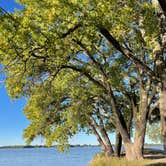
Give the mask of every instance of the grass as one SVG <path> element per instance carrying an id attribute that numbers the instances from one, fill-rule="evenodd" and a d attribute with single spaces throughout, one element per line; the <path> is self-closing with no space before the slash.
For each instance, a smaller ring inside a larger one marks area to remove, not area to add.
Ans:
<path id="1" fill-rule="evenodd" d="M 166 158 L 162 159 L 146 159 L 142 160 L 128 161 L 124 158 L 108 158 L 100 155 L 96 155 L 92 161 L 90 162 L 88 166 L 166 166 Z"/>

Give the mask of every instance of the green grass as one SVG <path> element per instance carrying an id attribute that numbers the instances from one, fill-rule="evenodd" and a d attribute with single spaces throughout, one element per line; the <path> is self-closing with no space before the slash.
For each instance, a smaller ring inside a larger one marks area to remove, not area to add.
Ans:
<path id="1" fill-rule="evenodd" d="M 147 159 L 142 160 L 128 161 L 124 158 L 107 158 L 103 156 L 99 155 L 96 155 L 92 161 L 90 162 L 88 166 L 166 166 L 166 159 L 155 159 L 151 160 Z"/>

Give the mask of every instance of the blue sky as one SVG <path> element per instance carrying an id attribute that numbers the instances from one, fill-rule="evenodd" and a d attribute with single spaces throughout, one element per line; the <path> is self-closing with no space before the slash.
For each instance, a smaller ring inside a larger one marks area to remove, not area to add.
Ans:
<path id="1" fill-rule="evenodd" d="M 0 6 L 4 8 L 5 10 L 10 11 L 14 11 L 15 8 L 20 9 L 21 7 L 21 6 L 17 4 L 14 0 L 0 0 Z"/>
<path id="2" fill-rule="evenodd" d="M 19 100 L 13 101 L 8 96 L 3 83 L 1 81 L 0 83 L 0 146 L 7 145 L 24 144 L 24 142 L 22 138 L 22 134 L 23 130 L 28 124 L 28 122 L 22 112 L 25 102 L 23 99 Z M 0 6 L 4 8 L 5 10 L 9 11 L 13 11 L 15 7 L 16 8 L 19 8 L 20 6 L 13 1 L 11 0 L 0 0 Z M 2 77 L 0 78 L 1 80 L 2 78 Z"/>

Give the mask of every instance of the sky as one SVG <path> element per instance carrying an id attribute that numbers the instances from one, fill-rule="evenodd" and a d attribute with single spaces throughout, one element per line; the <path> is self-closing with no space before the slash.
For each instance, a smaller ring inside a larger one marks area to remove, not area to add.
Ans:
<path id="1" fill-rule="evenodd" d="M 15 145 L 25 145 L 25 140 L 22 138 L 23 130 L 28 126 L 29 122 L 26 118 L 23 113 L 23 109 L 26 103 L 25 99 L 20 99 L 14 100 L 9 97 L 5 88 L 5 85 L 1 82 L 3 75 L 0 75 L 0 146 Z M 71 145 L 72 144 L 88 144 L 97 145 L 98 143 L 95 137 L 95 136 L 86 135 L 83 133 L 79 133 L 81 134 L 78 134 L 70 140 Z M 21 9 L 21 5 L 20 7 L 14 0 L 0 0 L 0 6 L 5 9 L 5 10 L 10 12 L 14 12 L 14 8 Z M 43 144 L 43 139 L 39 138 L 37 140 L 32 143 L 32 144 L 36 145 L 37 144 Z M 113 134 L 114 135 L 110 135 L 111 142 L 114 143 L 115 141 L 115 135 Z M 146 141 L 149 142 L 149 141 L 150 140 Z"/>

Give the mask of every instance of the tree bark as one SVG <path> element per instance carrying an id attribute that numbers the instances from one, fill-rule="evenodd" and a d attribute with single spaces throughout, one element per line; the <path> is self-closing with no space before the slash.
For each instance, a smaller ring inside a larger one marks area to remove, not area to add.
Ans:
<path id="1" fill-rule="evenodd" d="M 162 141 L 165 153 L 166 151 L 166 75 L 164 72 L 162 79 L 163 77 L 163 81 L 162 84 L 163 82 L 161 89 L 159 93 L 159 99 L 160 115 L 160 125 L 161 131 Z"/>
<path id="2" fill-rule="evenodd" d="M 132 125 L 133 115 L 133 111 L 131 111 L 128 119 L 127 120 L 127 127 L 129 135 L 130 139 L 131 137 L 131 133 Z"/>
<path id="3" fill-rule="evenodd" d="M 112 155 L 114 152 L 113 148 L 110 141 L 109 137 L 105 128 L 103 120 L 100 114 L 100 112 L 98 109 L 97 116 L 99 123 L 99 125 L 96 125 L 96 128 L 97 126 L 101 134 L 104 141 L 106 147 L 105 151 L 105 155 L 108 157 L 112 156 Z"/>
<path id="4" fill-rule="evenodd" d="M 113 150 L 112 145 L 109 138 L 107 133 L 105 129 L 104 128 L 97 125 L 96 121 L 92 118 L 92 120 L 94 124 L 95 125 L 91 125 L 91 128 L 98 141 L 101 146 L 102 150 L 104 153 L 106 157 L 114 156 L 113 155 L 114 151 Z M 96 128 L 98 128 L 98 129 L 100 133 L 100 134 L 98 132 Z M 101 136 L 99 135 L 101 134 Z"/>
<path id="5" fill-rule="evenodd" d="M 158 0 L 161 7 L 163 11 L 165 16 L 161 15 L 159 15 L 160 23 L 160 40 L 161 40 L 159 44 L 160 46 L 156 52 L 155 53 L 156 58 L 157 56 L 156 67 L 156 74 L 158 74 L 160 78 L 161 82 L 160 81 L 158 85 L 159 89 L 158 91 L 159 93 L 159 100 L 160 118 L 160 125 L 162 141 L 165 153 L 166 151 L 166 65 L 164 57 L 166 42 L 166 0 Z"/>
<path id="6" fill-rule="evenodd" d="M 126 158 L 129 160 L 143 159 L 143 155 L 142 151 L 144 143 L 144 140 L 146 128 L 146 124 L 147 104 L 147 98 L 146 94 L 141 93 L 142 96 L 140 100 L 141 103 L 139 109 L 139 113 L 136 112 L 135 117 L 135 122 L 137 125 L 136 129 L 136 133 L 134 143 L 131 142 L 130 136 L 125 122 L 122 116 L 120 111 L 117 108 L 116 101 L 113 95 L 112 93 L 111 95 L 111 104 L 115 118 L 116 124 L 115 122 L 116 127 L 120 133 L 122 137 L 124 144 L 126 154 Z M 140 125 L 141 123 L 141 127 Z"/>
<path id="7" fill-rule="evenodd" d="M 146 129 L 146 125 L 147 121 L 146 118 L 142 118 L 144 119 L 140 120 L 139 124 L 136 125 L 136 131 L 135 136 L 134 143 L 126 144 L 123 145 L 125 146 L 126 158 L 129 160 L 138 160 L 143 159 L 143 152 L 144 142 Z"/>
<path id="8" fill-rule="evenodd" d="M 166 18 L 166 0 L 158 0 L 161 7 Z"/>
<path id="9" fill-rule="evenodd" d="M 122 144 L 122 136 L 121 138 L 120 132 L 116 131 L 116 140 L 114 152 L 115 156 L 120 157 Z"/>
<path id="10" fill-rule="evenodd" d="M 90 126 L 94 135 L 96 136 L 97 140 L 98 141 L 100 145 L 102 150 L 105 151 L 106 147 L 101 137 L 94 126 L 90 124 Z"/>
<path id="11" fill-rule="evenodd" d="M 134 142 L 132 143 L 126 144 L 124 141 L 125 150 L 126 154 L 126 158 L 129 160 L 134 160 L 143 159 L 143 152 L 144 142 L 146 130 L 147 119 L 148 111 L 148 90 L 142 89 L 143 85 L 141 81 L 139 85 L 140 87 L 140 102 L 138 106 L 136 101 L 136 103 L 133 102 L 132 104 L 133 114 L 135 126 L 135 133 Z M 131 118 L 130 121 L 132 119 L 132 115 L 131 114 Z"/>
<path id="12" fill-rule="evenodd" d="M 125 148 L 126 156 L 127 160 L 138 160 L 143 159 L 142 148 L 143 147 L 139 145 L 141 144 L 137 142 L 137 143 L 132 144 L 134 143 L 132 143 L 123 145 L 125 146 Z"/>
<path id="13" fill-rule="evenodd" d="M 105 155 L 108 157 L 112 156 L 114 152 L 109 138 L 107 133 L 106 133 L 105 129 L 100 131 L 102 135 L 103 139 L 104 140 L 106 149 L 105 150 Z"/>

